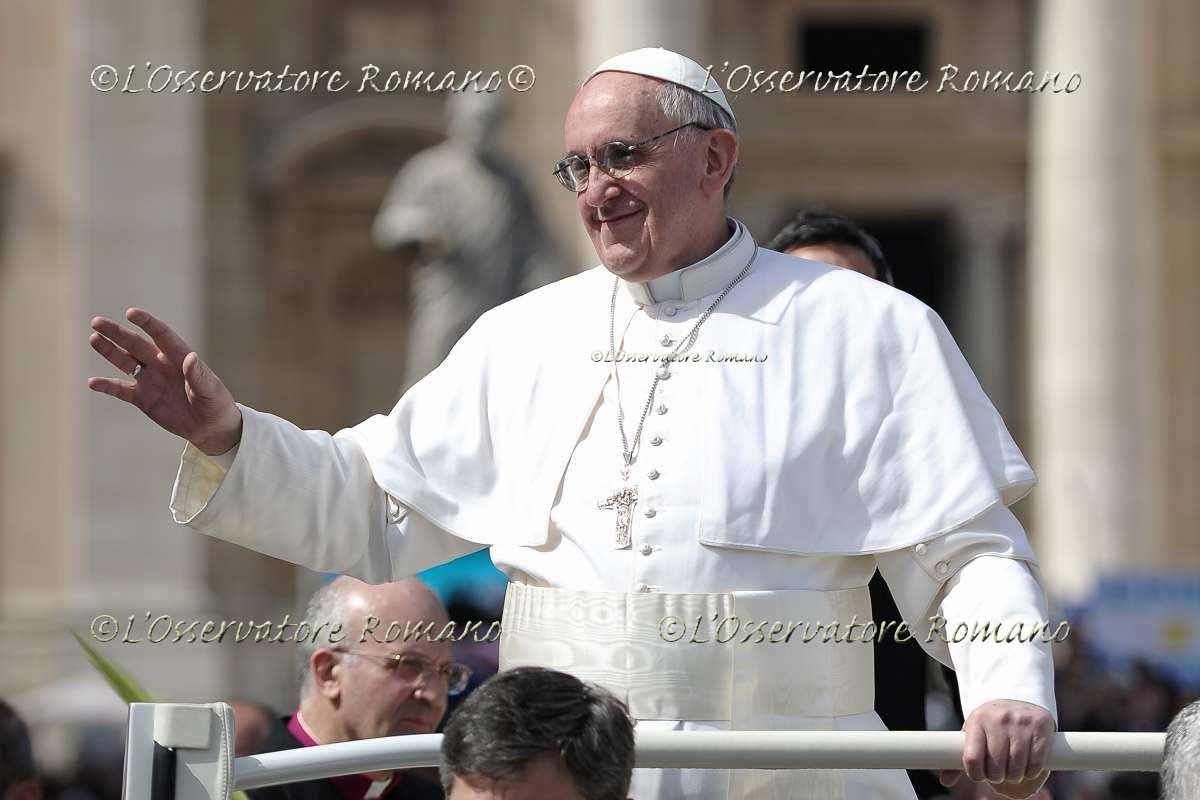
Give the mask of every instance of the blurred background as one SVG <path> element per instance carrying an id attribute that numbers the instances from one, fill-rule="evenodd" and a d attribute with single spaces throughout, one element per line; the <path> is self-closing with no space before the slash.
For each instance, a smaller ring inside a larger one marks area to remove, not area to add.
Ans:
<path id="1" fill-rule="evenodd" d="M 1038 552 L 1057 618 L 1073 621 L 1068 643 L 1057 647 L 1062 730 L 1159 730 L 1200 685 L 1200 189 L 1200 6 L 1190 0 L 888 0 L 612 0 L 608 2 L 428 0 L 98 2 L 18 0 L 0 8 L 0 693 L 28 719 L 53 796 L 117 797 L 125 708 L 87 664 L 67 629 L 86 634 L 95 615 L 274 620 L 297 614 L 322 577 L 174 526 L 166 507 L 182 444 L 119 403 L 86 390 L 86 377 L 110 372 L 87 345 L 89 318 L 141 305 L 173 324 L 224 379 L 239 400 L 311 428 L 336 430 L 391 407 L 404 385 L 423 269 L 438 245 L 383 248 L 371 231 L 397 172 L 450 135 L 447 92 L 356 92 L 364 64 L 391 70 L 500 70 L 529 64 L 537 78 L 529 91 L 497 90 L 505 117 L 489 130 L 489 144 L 527 188 L 526 228 L 539 230 L 557 277 L 597 263 L 570 198 L 550 174 L 562 151 L 562 117 L 582 78 L 604 58 L 635 46 L 664 45 L 707 63 L 770 70 L 920 70 L 931 83 L 921 91 L 730 93 L 743 141 L 731 210 L 764 242 L 795 212 L 816 206 L 850 215 L 879 238 L 901 287 L 941 313 L 1041 480 L 1017 510 Z M 98 644 L 163 699 L 251 698 L 288 712 L 296 696 L 289 644 Z M 136 69 L 132 87 L 145 86 L 145 63 L 200 70 L 341 69 L 352 85 L 341 92 L 99 92 L 88 78 L 99 64 Z M 461 619 L 496 616 L 503 586 L 484 554 L 427 576 Z M 936 92 L 945 64 L 956 65 L 960 88 L 971 70 L 1055 72 L 1082 77 L 1073 93 Z M 1055 798 L 1155 797 L 1143 777 L 1094 774 L 1056 776 Z M 952 702 L 935 681 L 927 702 L 930 726 L 957 728 Z"/>

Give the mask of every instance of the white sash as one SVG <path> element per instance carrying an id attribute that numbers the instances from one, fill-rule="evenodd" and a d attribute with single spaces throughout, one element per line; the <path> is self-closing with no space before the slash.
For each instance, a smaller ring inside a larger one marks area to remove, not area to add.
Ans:
<path id="1" fill-rule="evenodd" d="M 532 587 L 510 581 L 506 595 L 500 656 L 501 670 L 528 665 L 556 668 L 607 688 L 628 704 L 632 716 L 639 720 L 727 722 L 731 730 L 884 730 L 874 710 L 873 650 L 870 633 L 861 627 L 872 620 L 867 587 L 833 591 L 797 590 L 732 592 L 719 594 L 625 593 L 593 592 Z M 899 770 L 636 770 L 633 796 L 701 800 L 792 800 L 799 797 L 829 800 L 910 800 L 916 797 L 905 773 Z M 829 624 L 839 622 L 836 641 L 826 639 Z M 779 623 L 774 639 L 782 640 L 793 623 L 790 641 L 771 641 L 772 626 Z M 847 633 L 851 621 L 859 626 Z"/>
<path id="2" fill-rule="evenodd" d="M 593 592 L 533 587 L 510 582 L 506 595 L 500 657 L 502 670 L 527 664 L 555 668 L 605 687 L 626 702 L 634 719 L 730 721 L 732 729 L 811 729 L 814 720 L 872 712 L 874 701 L 872 644 L 865 640 L 863 626 L 872 619 L 867 587 L 833 591 L 799 590 L 730 592 L 717 594 L 629 593 Z M 848 638 L 847 629 L 852 621 L 859 625 Z M 836 621 L 840 625 L 833 635 L 828 626 Z"/>

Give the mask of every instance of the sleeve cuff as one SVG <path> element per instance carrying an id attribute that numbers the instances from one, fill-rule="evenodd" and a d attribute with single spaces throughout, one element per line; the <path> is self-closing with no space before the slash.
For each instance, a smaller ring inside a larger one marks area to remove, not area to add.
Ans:
<path id="1" fill-rule="evenodd" d="M 233 448 L 220 456 L 210 457 L 188 442 L 181 455 L 180 463 L 173 489 L 170 504 L 173 519 L 176 523 L 188 525 L 202 511 L 218 490 L 234 460 L 238 447 Z"/>

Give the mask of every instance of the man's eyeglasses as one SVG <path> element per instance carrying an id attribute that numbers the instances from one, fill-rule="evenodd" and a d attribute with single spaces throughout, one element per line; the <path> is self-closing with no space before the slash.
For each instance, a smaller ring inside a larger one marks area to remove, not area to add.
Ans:
<path id="1" fill-rule="evenodd" d="M 651 143 L 688 127 L 695 126 L 705 130 L 712 130 L 696 122 L 690 122 L 663 133 L 633 144 L 627 144 L 619 141 L 609 142 L 599 147 L 594 158 L 596 164 L 600 169 L 614 178 L 622 178 L 629 174 L 638 163 L 640 159 L 639 149 Z M 553 173 L 564 187 L 577 193 L 586 190 L 588 182 L 592 160 L 583 156 L 572 154 L 559 161 Z"/>
<path id="2" fill-rule="evenodd" d="M 382 660 L 387 670 L 405 682 L 416 682 L 423 675 L 429 675 L 446 684 L 448 695 L 457 695 L 466 688 L 472 674 L 470 667 L 456 662 L 448 663 L 439 667 L 427 659 L 413 654 L 387 653 L 377 653 L 358 649 L 336 648 L 336 652 L 340 652 Z"/>

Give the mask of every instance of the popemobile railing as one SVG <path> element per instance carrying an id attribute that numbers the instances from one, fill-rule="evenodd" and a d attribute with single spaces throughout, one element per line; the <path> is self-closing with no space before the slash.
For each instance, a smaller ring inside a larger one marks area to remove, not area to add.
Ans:
<path id="1" fill-rule="evenodd" d="M 230 792 L 342 775 L 402 768 L 437 767 L 441 734 L 399 736 L 302 748 L 234 759 L 234 723 L 228 704 L 133 703 L 130 708 L 125 758 L 123 800 L 228 800 Z M 682 768 L 827 769 L 961 769 L 962 732 L 874 731 L 739 732 L 644 732 L 636 736 L 637 767 Z M 1166 741 L 1164 733 L 1067 732 L 1056 734 L 1048 760 L 1052 770 L 1159 771 Z"/>

